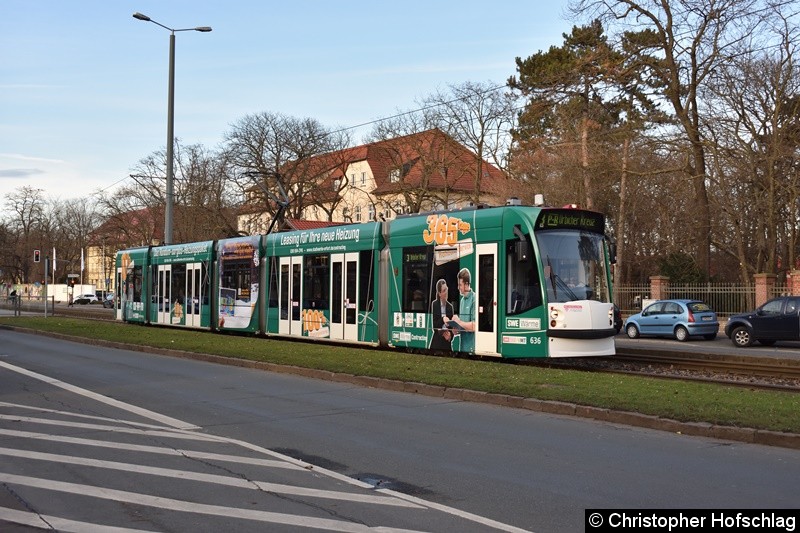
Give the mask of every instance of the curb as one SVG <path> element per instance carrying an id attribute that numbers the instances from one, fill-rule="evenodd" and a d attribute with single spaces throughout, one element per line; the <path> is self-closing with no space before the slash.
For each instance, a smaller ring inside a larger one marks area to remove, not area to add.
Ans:
<path id="1" fill-rule="evenodd" d="M 608 409 L 556 401 L 549 401 L 497 393 L 493 393 L 366 376 L 362 376 L 294 366 L 232 358 L 214 355 L 85 338 L 12 326 L 2 325 L 0 329 L 40 335 L 80 343 L 234 366 L 336 382 L 397 392 L 418 394 L 431 397 L 460 401 L 481 403 L 557 415 L 585 418 L 605 422 L 670 432 L 682 435 L 705 437 L 724 440 L 794 449 L 800 449 L 800 434 L 779 432 L 759 429 L 717 425 L 699 422 L 686 422 L 633 412 Z"/>

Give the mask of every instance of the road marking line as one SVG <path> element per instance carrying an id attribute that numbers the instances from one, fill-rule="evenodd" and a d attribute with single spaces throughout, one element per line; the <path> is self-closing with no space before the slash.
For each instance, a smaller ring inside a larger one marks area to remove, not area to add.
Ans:
<path id="1" fill-rule="evenodd" d="M 470 521 L 491 526 L 497 529 L 514 533 L 530 533 L 530 531 L 518 528 L 458 509 L 439 504 L 387 489 L 377 489 L 372 485 L 340 473 L 311 464 L 248 442 L 234 439 L 226 439 L 227 443 L 237 444 L 247 449 L 258 451 L 271 456 L 285 460 L 301 467 L 355 486 L 392 494 L 396 497 L 415 503 L 421 506 L 442 512 Z"/>
<path id="2" fill-rule="evenodd" d="M 4 456 L 100 468 L 104 469 L 152 475 L 191 481 L 195 481 L 239 488 L 253 489 L 257 488 L 270 493 L 283 494 L 382 505 L 416 508 L 421 508 L 420 506 L 402 499 L 389 495 L 363 494 L 307 488 L 303 487 L 258 481 L 235 477 L 150 466 L 39 452 L 0 447 L 0 456 Z"/>
<path id="3" fill-rule="evenodd" d="M 201 428 L 180 420 L 110 398 L 106 396 L 96 393 L 32 371 L 1 361 L 0 366 L 17 373 L 42 381 L 51 385 L 117 408 L 143 417 L 177 429 L 190 430 L 196 430 Z"/>
<path id="4" fill-rule="evenodd" d="M 69 421 L 57 420 L 11 415 L 0 415 L 0 420 L 10 420 L 16 422 L 24 422 L 37 424 L 61 426 L 73 428 L 89 429 L 114 433 L 121 433 L 141 435 L 159 436 L 179 439 L 212 442 L 219 442 L 219 437 L 212 436 L 189 432 L 183 433 L 177 430 L 156 430 L 138 429 L 95 424 L 81 423 Z"/>
<path id="5" fill-rule="evenodd" d="M 365 525 L 338 520 L 310 517 L 281 513 L 197 503 L 131 492 L 37 478 L 0 473 L 0 482 L 80 495 L 174 511 L 202 514 L 295 526 L 346 532 L 361 533 L 373 532 L 377 529 Z M 408 531 L 387 528 L 383 527 L 379 531 Z"/>
<path id="6" fill-rule="evenodd" d="M 121 450 L 185 457 L 193 459 L 209 460 L 268 467 L 305 471 L 302 467 L 279 460 L 254 458 L 198 451 L 176 448 L 120 443 L 73 437 L 61 436 L 24 431 L 0 429 L 0 435 L 23 438 L 51 441 L 63 444 L 70 444 L 109 448 Z"/>
<path id="7" fill-rule="evenodd" d="M 62 531 L 68 533 L 156 533 L 151 530 L 134 529 L 95 524 L 84 522 L 71 520 L 53 516 L 39 514 L 0 507 L 0 519 L 15 523 L 34 527 L 42 529 Z"/>
<path id="8" fill-rule="evenodd" d="M 492 527 L 502 531 L 506 531 L 510 533 L 531 533 L 530 531 L 506 524 L 478 515 L 450 507 L 425 500 L 389 489 L 377 489 L 377 492 L 381 492 L 386 494 L 390 494 L 396 497 L 436 510 L 443 512 L 474 522 Z"/>
<path id="9" fill-rule="evenodd" d="M 115 418 L 98 416 L 59 410 L 6 402 L 0 402 L 0 407 L 4 407 L 34 411 L 41 413 L 55 414 L 70 417 L 90 420 L 110 422 L 122 425 L 158 429 L 169 429 L 163 425 L 158 425 Z"/>

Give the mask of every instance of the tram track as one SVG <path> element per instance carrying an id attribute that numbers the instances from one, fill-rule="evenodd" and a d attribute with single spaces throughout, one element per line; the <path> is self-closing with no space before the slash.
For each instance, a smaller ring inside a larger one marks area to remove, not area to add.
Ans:
<path id="1" fill-rule="evenodd" d="M 706 354 L 691 354 L 693 355 L 651 353 L 643 354 L 620 349 L 614 359 L 620 361 L 641 365 L 667 365 L 678 369 L 705 372 L 719 372 L 739 375 L 796 380 L 800 380 L 800 362 L 781 359 L 753 357 L 725 356 L 710 356 Z"/>
<path id="2" fill-rule="evenodd" d="M 800 393 L 800 361 L 767 357 L 688 353 L 668 351 L 633 349 L 618 347 L 617 354 L 612 357 L 604 357 L 568 360 L 550 360 L 542 363 L 546 366 L 596 372 L 605 372 L 720 384 L 769 390 L 780 390 Z"/>

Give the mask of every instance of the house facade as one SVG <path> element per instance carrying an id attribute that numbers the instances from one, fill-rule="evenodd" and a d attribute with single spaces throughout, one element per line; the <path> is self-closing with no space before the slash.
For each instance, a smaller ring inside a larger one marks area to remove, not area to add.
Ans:
<path id="1" fill-rule="evenodd" d="M 477 204 L 502 205 L 508 196 L 506 176 L 500 169 L 479 158 L 471 151 L 440 130 L 433 129 L 412 135 L 376 142 L 313 157 L 303 167 L 304 173 L 290 177 L 285 184 L 295 212 L 304 220 L 344 223 L 355 223 L 392 219 L 399 215 L 434 210 L 459 208 Z M 245 201 L 246 207 L 238 217 L 238 230 L 250 234 L 265 233 L 272 218 L 264 207 L 264 198 L 255 191 Z M 302 182 L 308 192 L 302 195 L 294 194 L 300 189 L 293 185 Z"/>

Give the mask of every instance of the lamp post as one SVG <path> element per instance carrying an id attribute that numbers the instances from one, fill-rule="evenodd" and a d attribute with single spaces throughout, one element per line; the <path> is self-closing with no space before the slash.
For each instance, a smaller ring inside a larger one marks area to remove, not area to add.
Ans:
<path id="1" fill-rule="evenodd" d="M 213 29 L 207 26 L 178 29 L 168 27 L 136 11 L 132 16 L 139 20 L 153 23 L 170 31 L 169 67 L 168 112 L 167 122 L 166 185 L 165 223 L 164 232 L 164 244 L 172 244 L 173 226 L 173 214 L 174 192 L 173 183 L 174 177 L 173 173 L 174 123 L 174 88 L 175 32 L 182 31 L 190 31 L 209 32 Z"/>

